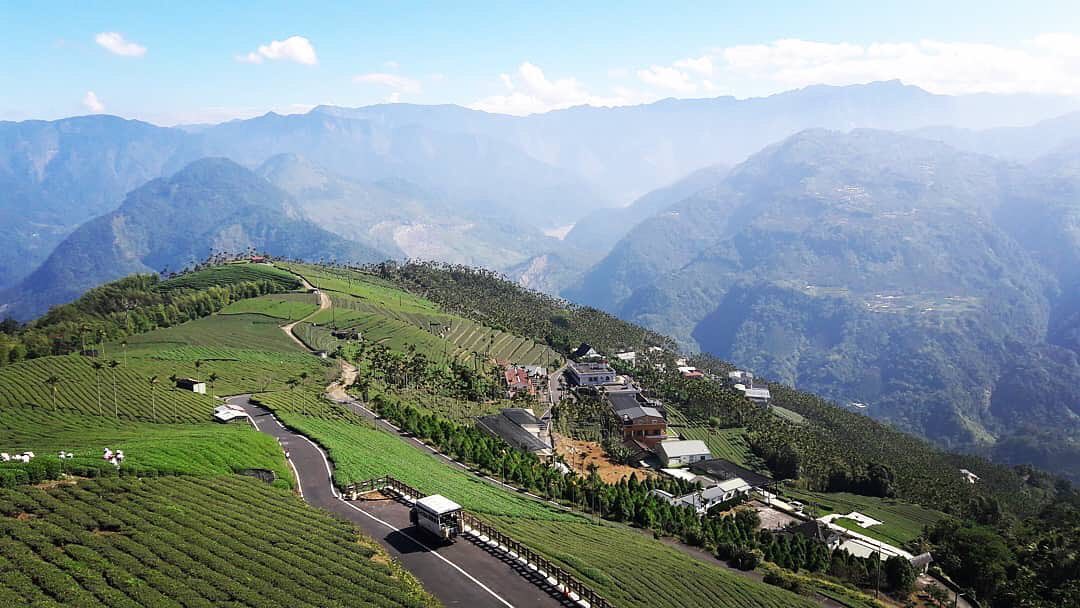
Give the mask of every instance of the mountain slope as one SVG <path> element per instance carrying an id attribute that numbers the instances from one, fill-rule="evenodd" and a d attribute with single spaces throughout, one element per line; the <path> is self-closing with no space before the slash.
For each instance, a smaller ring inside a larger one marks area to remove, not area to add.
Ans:
<path id="1" fill-rule="evenodd" d="M 327 232 L 298 216 L 290 197 L 250 171 L 227 159 L 204 159 L 192 163 L 171 177 L 154 180 L 130 193 L 118 210 L 88 221 L 66 238 L 43 264 L 5 297 L 11 314 L 26 318 L 42 311 L 49 306 L 71 300 L 84 291 L 106 281 L 134 273 L 157 272 L 166 267 L 176 269 L 207 257 L 213 250 L 242 251 L 252 247 L 278 256 L 304 258 L 335 257 L 344 261 L 369 262 L 386 257 L 379 252 Z"/>
<path id="2" fill-rule="evenodd" d="M 6 245 L 0 253 L 0 289 L 15 283 L 45 259 L 59 241 L 82 222 L 113 209 L 128 191 L 158 176 L 172 163 L 186 136 L 180 131 L 110 116 L 86 116 L 53 121 L 0 122 L 0 238 Z"/>
<path id="3" fill-rule="evenodd" d="M 847 402 L 870 403 L 869 412 L 952 446 L 991 444 L 1029 421 L 1040 427 L 1080 432 L 1080 398 L 1068 387 L 1080 381 L 1077 353 L 1047 344 L 1047 332 L 1067 278 L 1050 260 L 1060 249 L 1040 252 L 1034 245 L 1053 231 L 1047 222 L 1031 228 L 1025 237 L 1023 226 L 1007 217 L 1045 218 L 1048 205 L 1075 211 L 1075 198 L 1050 199 L 1055 190 L 1023 168 L 914 138 L 884 132 L 860 130 L 847 134 L 807 131 L 766 149 L 735 169 L 719 187 L 698 194 L 639 225 L 566 296 L 597 305 L 773 378 Z"/>

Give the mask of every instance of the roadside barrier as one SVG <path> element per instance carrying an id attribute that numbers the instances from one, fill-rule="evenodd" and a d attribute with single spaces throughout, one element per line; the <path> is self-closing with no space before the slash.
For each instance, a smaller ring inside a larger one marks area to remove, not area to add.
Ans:
<path id="1" fill-rule="evenodd" d="M 489 525 L 467 511 L 462 511 L 462 522 L 465 534 L 471 536 L 474 542 L 497 548 L 539 575 L 573 601 L 586 608 L 616 608 L 612 604 L 578 580 L 569 572 L 538 554 L 527 546 Z M 343 494 L 351 500 L 357 500 L 362 494 L 388 490 L 412 502 L 425 496 L 422 492 L 390 476 L 384 476 L 348 485 L 343 488 Z"/>

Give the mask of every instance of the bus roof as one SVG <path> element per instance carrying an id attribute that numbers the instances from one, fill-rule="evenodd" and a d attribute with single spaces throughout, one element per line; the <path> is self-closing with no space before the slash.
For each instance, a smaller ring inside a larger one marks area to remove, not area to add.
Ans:
<path id="1" fill-rule="evenodd" d="M 453 512 L 461 509 L 460 505 L 441 495 L 435 494 L 416 500 L 416 505 L 420 506 L 429 511 L 438 514 Z"/>

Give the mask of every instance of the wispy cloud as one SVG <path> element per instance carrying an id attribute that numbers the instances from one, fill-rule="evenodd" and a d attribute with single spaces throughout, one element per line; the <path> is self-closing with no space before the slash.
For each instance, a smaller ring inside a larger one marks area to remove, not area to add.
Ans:
<path id="1" fill-rule="evenodd" d="M 687 73 L 674 67 L 658 66 L 652 66 L 646 69 L 641 69 L 637 71 L 638 78 L 646 84 L 658 88 L 672 91 L 683 94 L 693 94 L 698 90 L 698 86 Z"/>
<path id="2" fill-rule="evenodd" d="M 144 55 L 147 51 L 146 47 L 132 41 L 126 40 L 122 34 L 115 32 L 102 32 L 95 35 L 95 42 L 100 46 L 112 53 L 116 55 L 131 57 L 139 57 Z"/>
<path id="3" fill-rule="evenodd" d="M 82 103 L 85 108 L 92 113 L 97 114 L 105 111 L 105 105 L 98 97 L 94 91 L 87 91 L 83 98 Z"/>
<path id="4" fill-rule="evenodd" d="M 316 52 L 310 40 L 301 36 L 292 36 L 280 41 L 274 40 L 267 44 L 261 45 L 254 51 L 235 57 L 238 61 L 249 63 L 260 64 L 266 61 L 290 61 L 306 65 L 316 65 L 318 61 Z"/>
<path id="5" fill-rule="evenodd" d="M 516 74 L 500 74 L 499 79 L 506 90 L 505 94 L 486 97 L 468 105 L 472 108 L 490 112 L 518 115 L 525 115 L 581 105 L 606 106 L 626 105 L 640 102 L 639 98 L 631 91 L 623 89 L 610 96 L 593 95 L 577 80 L 573 78 L 549 79 L 541 68 L 529 62 L 524 62 L 519 67 Z"/>
<path id="6" fill-rule="evenodd" d="M 358 84 L 374 85 L 388 88 L 400 93 L 418 93 L 422 90 L 422 86 L 421 82 L 415 79 L 396 74 L 381 72 L 373 72 L 354 76 L 352 81 Z"/>

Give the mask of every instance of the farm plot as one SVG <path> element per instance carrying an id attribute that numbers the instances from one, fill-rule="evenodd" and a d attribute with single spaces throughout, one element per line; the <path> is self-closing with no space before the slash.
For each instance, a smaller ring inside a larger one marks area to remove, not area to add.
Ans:
<path id="1" fill-rule="evenodd" d="M 300 283 L 293 275 L 288 272 L 272 266 L 253 264 L 224 264 L 203 269 L 197 272 L 184 274 L 159 283 L 159 290 L 166 291 L 185 289 L 200 290 L 215 286 L 222 286 L 234 284 L 239 282 L 268 280 L 276 284 L 283 289 L 295 289 L 300 287 Z"/>
<path id="2" fill-rule="evenodd" d="M 342 294 L 373 305 L 405 311 L 405 310 L 438 312 L 438 307 L 432 302 L 414 294 L 408 293 L 373 275 L 350 270 L 297 264 L 281 264 L 281 267 L 291 270 L 302 276 L 317 288 Z"/>
<path id="3" fill-rule="evenodd" d="M 0 410 L 0 451 L 12 453 L 32 451 L 40 457 L 54 454 L 61 450 L 73 453 L 76 459 L 87 459 L 100 462 L 104 447 L 125 452 L 125 468 L 140 470 L 150 469 L 160 473 L 210 475 L 227 474 L 249 469 L 270 469 L 286 488 L 292 486 L 292 474 L 276 441 L 244 424 L 223 425 L 214 423 L 194 424 L 157 424 L 116 421 L 102 417 L 44 411 L 40 408 L 17 407 Z"/>
<path id="4" fill-rule="evenodd" d="M 619 606 L 639 608 L 674 607 L 687 608 L 705 606 L 724 608 L 762 607 L 787 608 L 817 606 L 814 602 L 778 588 L 747 580 L 720 567 L 697 560 L 639 533 L 617 526 L 596 525 L 582 521 L 553 523 L 508 516 L 488 516 L 493 524 L 572 571 L 591 587 Z M 642 564 L 647 564 L 648 576 L 642 576 Z"/>
<path id="5" fill-rule="evenodd" d="M 227 306 L 218 313 L 223 315 L 248 313 L 259 314 L 285 321 L 289 321 L 304 318 L 317 310 L 319 306 L 318 296 L 313 294 L 299 293 L 288 293 L 284 294 L 274 294 L 241 300 Z"/>
<path id="6" fill-rule="evenodd" d="M 301 608 L 356 605 L 386 607 L 437 605 L 413 577 L 392 562 L 373 541 L 360 537 L 352 526 L 309 507 L 288 492 L 248 478 L 229 476 L 210 479 L 183 477 L 148 479 L 95 480 L 43 490 L 32 488 L 0 491 L 0 523 L 4 534 L 0 546 L 0 604 L 14 606 L 90 606 L 237 607 L 287 606 Z"/>
<path id="7" fill-rule="evenodd" d="M 227 315 L 214 315 L 172 327 L 157 330 L 128 338 L 129 348 L 133 347 L 166 344 L 183 344 L 191 346 L 198 346 L 281 352 L 302 352 L 302 349 L 285 335 L 279 328 L 279 321 L 260 314 L 231 314 Z M 120 350 L 115 344 L 109 346 L 109 351 L 118 354 Z"/>
<path id="8" fill-rule="evenodd" d="M 746 438 L 746 429 L 741 427 L 735 428 L 715 429 L 705 426 L 693 425 L 677 429 L 678 433 L 686 439 L 703 440 L 708 447 L 713 457 L 725 459 L 742 466 L 748 466 L 748 462 L 753 456 Z"/>

